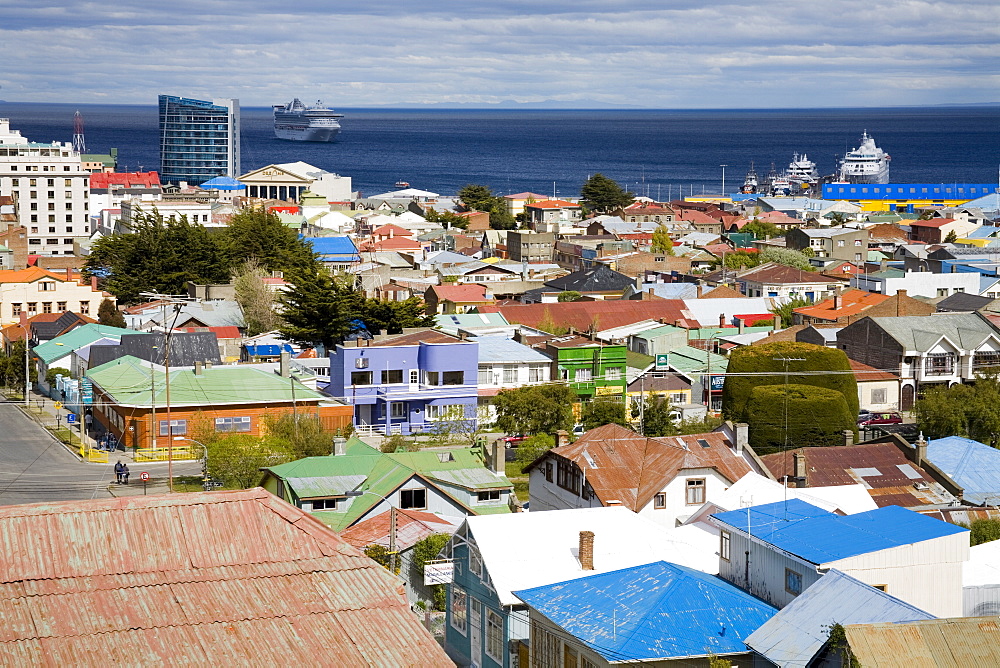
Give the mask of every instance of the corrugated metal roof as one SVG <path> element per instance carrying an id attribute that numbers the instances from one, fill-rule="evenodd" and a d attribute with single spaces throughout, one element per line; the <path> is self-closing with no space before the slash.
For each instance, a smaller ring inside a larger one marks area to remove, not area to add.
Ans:
<path id="1" fill-rule="evenodd" d="M 925 666 L 939 668 L 968 668 L 974 666 L 1000 666 L 1000 617 L 984 617 L 952 618 L 900 623 L 845 625 L 846 638 L 853 654 L 865 668 L 896 668 L 900 666 Z"/>
<path id="2" fill-rule="evenodd" d="M 105 326 L 98 324 L 90 323 L 81 326 L 67 333 L 32 348 L 32 353 L 48 364 L 70 354 L 77 349 L 104 338 L 120 340 L 123 335 L 138 334 L 135 330 Z"/>
<path id="3" fill-rule="evenodd" d="M 398 550 L 406 550 L 430 535 L 438 533 L 453 534 L 465 517 L 446 518 L 432 513 L 410 510 L 397 510 L 397 531 L 396 542 Z M 364 520 L 342 531 L 339 535 L 350 544 L 360 548 L 374 544 L 386 547 L 390 546 L 391 511 L 387 511 Z"/>
<path id="4" fill-rule="evenodd" d="M 963 499 L 973 504 L 996 503 L 1000 498 L 1000 450 L 970 439 L 954 436 L 932 440 L 927 443 L 927 459 L 964 489 Z"/>
<path id="5" fill-rule="evenodd" d="M 851 515 L 839 516 L 797 499 L 715 514 L 713 518 L 744 533 L 748 532 L 760 540 L 815 564 L 826 564 L 850 557 L 969 531 L 964 528 L 946 523 L 897 506 L 889 506 Z"/>
<path id="6" fill-rule="evenodd" d="M 227 492 L 212 492 L 0 507 L 0 534 L 5 556 L 0 566 L 0 606 L 4 620 L 0 634 L 0 656 L 6 665 L 209 665 L 223 658 L 233 664 L 291 663 L 313 665 L 318 655 L 335 665 L 453 665 L 409 610 L 398 580 L 307 514 L 260 489 Z"/>
<path id="7" fill-rule="evenodd" d="M 475 339 L 478 344 L 479 362 L 484 363 L 519 362 L 528 363 L 533 362 L 543 364 L 548 364 L 552 361 L 545 355 L 539 351 L 514 340 L 499 336 L 482 336 Z"/>
<path id="8" fill-rule="evenodd" d="M 520 599 L 590 647 L 609 661 L 648 660 L 706 656 L 711 653 L 723 655 L 748 651 L 743 640 L 775 614 L 776 609 L 719 578 L 685 567 L 662 561 L 546 586 L 515 592 Z"/>
<path id="9" fill-rule="evenodd" d="M 797 597 L 746 639 L 746 644 L 781 668 L 805 667 L 827 641 L 830 627 L 835 623 L 849 624 L 908 621 L 934 619 L 932 615 L 890 595 L 832 568 L 827 574 Z"/>

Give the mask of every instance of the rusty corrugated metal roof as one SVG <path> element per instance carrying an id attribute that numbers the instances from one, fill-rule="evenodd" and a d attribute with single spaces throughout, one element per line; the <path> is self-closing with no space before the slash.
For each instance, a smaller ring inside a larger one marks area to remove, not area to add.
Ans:
<path id="1" fill-rule="evenodd" d="M 895 668 L 899 666 L 925 666 L 937 668 L 966 668 L 974 666 L 1000 666 L 1000 617 L 985 617 L 951 618 L 910 622 L 848 625 L 844 627 L 848 644 L 862 666 L 869 668 Z"/>
<path id="2" fill-rule="evenodd" d="M 9 665 L 151 665 L 227 663 L 244 664 L 314 664 L 318 661 L 339 666 L 451 666 L 447 656 L 408 608 L 399 580 L 331 532 L 315 518 L 259 489 L 0 507 L 0 548 L 6 556 L 0 563 L 0 662 Z"/>

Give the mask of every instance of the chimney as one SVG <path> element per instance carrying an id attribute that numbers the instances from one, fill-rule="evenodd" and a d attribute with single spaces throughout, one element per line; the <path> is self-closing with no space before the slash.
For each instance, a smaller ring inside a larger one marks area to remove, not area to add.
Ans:
<path id="1" fill-rule="evenodd" d="M 568 432 L 565 430 L 558 430 L 555 435 L 555 447 L 560 447 L 568 444 Z"/>
<path id="2" fill-rule="evenodd" d="M 68 266 L 65 270 L 66 277 L 66 281 L 73 281 L 73 269 L 69 267 Z"/>
<path id="3" fill-rule="evenodd" d="M 635 277 L 635 283 L 636 289 L 641 291 L 643 286 L 643 276 L 639 275 Z"/>
<path id="4" fill-rule="evenodd" d="M 738 330 L 740 334 L 743 334 L 745 329 L 745 321 L 742 317 L 737 319 Z"/>
<path id="5" fill-rule="evenodd" d="M 505 475 L 505 446 L 502 439 L 495 439 L 490 447 L 489 456 L 489 467 L 492 472 L 498 475 Z"/>
<path id="6" fill-rule="evenodd" d="M 701 298 L 703 294 L 704 287 L 700 284 L 696 286 L 696 298 Z"/>
<path id="7" fill-rule="evenodd" d="M 279 364 L 279 375 L 284 378 L 289 378 L 290 374 L 291 358 L 290 353 L 286 351 L 282 351 L 280 355 Z"/>
<path id="8" fill-rule="evenodd" d="M 888 267 L 888 259 L 884 259 L 880 261 L 880 271 L 885 271 Z"/>
<path id="9" fill-rule="evenodd" d="M 782 329 L 781 315 L 775 314 L 773 317 L 773 330 L 776 331 Z"/>
<path id="10" fill-rule="evenodd" d="M 582 570 L 594 570 L 594 533 L 590 531 L 581 531 L 579 534 L 579 559 Z"/>
<path id="11" fill-rule="evenodd" d="M 842 302 L 841 291 L 839 287 L 834 293 L 833 302 L 833 310 L 839 310 L 842 306 Z"/>
<path id="12" fill-rule="evenodd" d="M 797 487 L 805 487 L 806 481 L 806 464 L 804 454 L 797 452 L 793 454 L 793 472 Z"/>
<path id="13" fill-rule="evenodd" d="M 98 288 L 97 281 L 97 277 L 95 276 L 91 276 L 91 289 L 96 291 Z"/>
<path id="14" fill-rule="evenodd" d="M 212 369 L 213 365 L 212 361 L 208 360 L 207 359 L 204 363 L 204 369 Z"/>
<path id="15" fill-rule="evenodd" d="M 897 289 L 896 294 L 899 297 L 904 297 L 904 298 L 908 296 L 907 291 L 906 289 Z"/>
<path id="16" fill-rule="evenodd" d="M 458 334 L 459 340 L 464 341 L 468 340 L 467 339 L 468 334 L 467 332 L 463 330 L 459 330 Z"/>
<path id="17" fill-rule="evenodd" d="M 843 430 L 842 434 L 843 436 L 843 446 L 852 446 L 854 443 L 854 430 Z"/>
<path id="18" fill-rule="evenodd" d="M 726 325 L 726 317 L 724 313 L 720 313 L 719 316 L 719 327 L 725 327 Z"/>
<path id="19" fill-rule="evenodd" d="M 195 361 L 194 366 L 194 375 L 203 375 L 203 361 Z"/>
<path id="20" fill-rule="evenodd" d="M 742 455 L 744 449 L 748 444 L 748 437 L 749 427 L 748 423 L 741 423 L 743 422 L 734 424 L 734 430 L 736 453 Z"/>
<path id="21" fill-rule="evenodd" d="M 333 438 L 333 456 L 343 456 L 346 452 L 346 438 L 338 436 Z"/>
<path id="22" fill-rule="evenodd" d="M 918 466 L 922 466 L 926 459 L 927 447 L 927 443 L 922 432 L 920 432 L 919 437 L 914 448 L 913 455 L 914 463 Z"/>

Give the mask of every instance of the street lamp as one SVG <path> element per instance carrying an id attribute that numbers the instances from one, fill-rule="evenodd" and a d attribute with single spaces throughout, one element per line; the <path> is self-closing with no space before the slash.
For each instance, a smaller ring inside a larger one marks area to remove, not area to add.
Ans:
<path id="1" fill-rule="evenodd" d="M 390 507 L 390 531 L 389 540 L 390 572 L 396 575 L 396 567 L 397 551 L 396 547 L 397 529 L 397 519 L 396 514 L 397 510 L 387 498 L 379 494 L 365 490 L 351 490 L 343 493 L 343 496 L 350 498 L 359 497 L 368 494 L 378 497 L 387 503 Z"/>
<path id="2" fill-rule="evenodd" d="M 723 164 L 719 166 L 722 168 L 722 196 L 725 197 L 725 168 L 729 165 L 727 164 Z"/>

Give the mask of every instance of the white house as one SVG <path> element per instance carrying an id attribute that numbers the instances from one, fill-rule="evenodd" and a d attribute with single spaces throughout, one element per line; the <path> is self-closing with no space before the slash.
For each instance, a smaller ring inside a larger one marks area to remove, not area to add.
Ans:
<path id="1" fill-rule="evenodd" d="M 706 502 L 722 494 L 738 480 L 751 471 L 767 475 L 760 461 L 747 444 L 747 425 L 727 423 L 716 432 L 672 437 L 648 438 L 613 423 L 589 431 L 572 444 L 559 444 L 527 467 L 532 512 L 604 506 L 623 506 L 665 527 L 672 528 L 682 523 Z"/>
<path id="2" fill-rule="evenodd" d="M 850 279 L 851 287 L 889 296 L 895 295 L 899 290 L 905 290 L 909 296 L 934 298 L 948 296 L 956 293 L 981 294 L 982 276 L 978 273 L 956 273 L 910 272 L 903 273 L 890 271 L 871 275 L 865 274 L 855 274 Z"/>
<path id="3" fill-rule="evenodd" d="M 475 339 L 479 346 L 478 386 L 480 414 L 480 418 L 492 422 L 496 414 L 491 400 L 502 389 L 509 389 L 550 382 L 551 376 L 551 359 L 536 349 L 502 336 L 483 336 Z"/>
<path id="4" fill-rule="evenodd" d="M 11 270 L 0 270 L 0 327 L 19 322 L 22 312 L 29 318 L 42 313 L 61 313 L 69 311 L 86 315 L 95 316 L 102 300 L 106 298 L 115 303 L 115 297 L 97 288 L 95 278 L 85 282 L 76 281 L 71 272 L 56 273 L 35 267 L 25 269 Z"/>
<path id="5" fill-rule="evenodd" d="M 961 616 L 963 612 L 962 572 L 964 562 L 969 559 L 969 530 L 898 506 L 889 506 L 851 515 L 838 515 L 798 499 L 784 501 L 721 513 L 711 516 L 720 528 L 720 576 L 781 609 L 789 603 L 833 568 L 939 617 Z"/>

